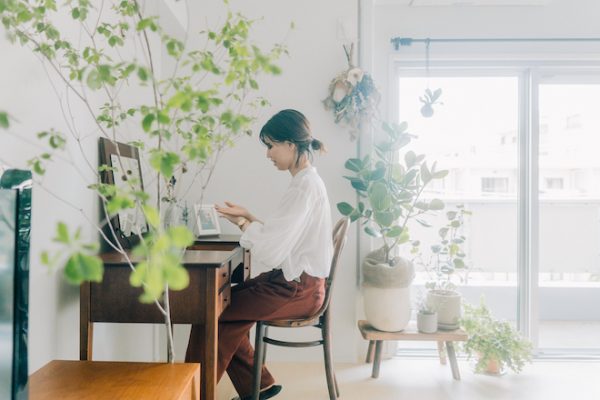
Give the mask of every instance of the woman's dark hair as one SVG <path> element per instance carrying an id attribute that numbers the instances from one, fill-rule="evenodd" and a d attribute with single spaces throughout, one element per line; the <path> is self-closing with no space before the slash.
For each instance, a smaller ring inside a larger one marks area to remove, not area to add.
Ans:
<path id="1" fill-rule="evenodd" d="M 326 148 L 322 142 L 312 136 L 309 122 L 301 112 L 291 109 L 287 109 L 279 112 L 269 119 L 269 120 L 262 128 L 260 134 L 260 140 L 263 144 L 267 144 L 267 140 L 280 143 L 287 142 L 295 144 L 297 149 L 297 153 L 296 166 L 302 155 L 306 153 L 308 157 L 312 162 L 312 150 L 317 150 L 320 152 L 326 152 Z"/>

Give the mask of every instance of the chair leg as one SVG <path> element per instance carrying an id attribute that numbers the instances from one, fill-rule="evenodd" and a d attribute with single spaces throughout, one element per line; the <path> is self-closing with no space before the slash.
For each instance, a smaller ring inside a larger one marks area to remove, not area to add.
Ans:
<path id="1" fill-rule="evenodd" d="M 267 349 L 266 342 L 263 346 L 263 350 L 262 365 L 265 365 L 266 363 L 266 359 Z M 269 328 L 267 325 L 263 325 L 264 327 L 263 338 L 266 337 L 268 337 L 268 332 Z"/>
<path id="2" fill-rule="evenodd" d="M 323 340 L 323 344 L 325 364 L 325 369 L 330 400 L 336 400 L 339 396 L 339 392 L 336 387 L 335 376 L 333 369 L 332 357 L 331 352 L 331 336 L 329 330 L 329 325 L 327 321 L 322 328 Z"/>
<path id="3" fill-rule="evenodd" d="M 262 321 L 258 321 L 256 325 L 255 349 L 254 358 L 253 384 L 252 399 L 255 400 L 259 400 L 259 397 L 262 367 L 263 366 L 264 352 L 266 344 L 263 340 L 265 330 L 265 326 Z"/>
<path id="4" fill-rule="evenodd" d="M 338 384 L 337 379 L 335 372 L 334 373 L 333 375 L 334 379 L 335 389 L 337 398 L 341 397 L 340 396 L 340 393 Z"/>

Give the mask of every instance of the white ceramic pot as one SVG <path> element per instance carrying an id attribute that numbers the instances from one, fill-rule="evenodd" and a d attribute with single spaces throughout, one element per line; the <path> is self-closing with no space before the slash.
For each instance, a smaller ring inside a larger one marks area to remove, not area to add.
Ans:
<path id="1" fill-rule="evenodd" d="M 382 288 L 367 286 L 363 286 L 364 308 L 367 321 L 375 328 L 382 331 L 393 332 L 404 330 L 409 322 L 411 313 L 410 302 L 410 287 L 398 288 Z"/>
<path id="2" fill-rule="evenodd" d="M 451 330 L 459 328 L 461 315 L 461 294 L 455 291 L 434 289 L 436 290 L 430 290 L 427 294 L 427 300 L 428 308 L 435 310 L 437 312 L 438 328 L 444 330 Z"/>
<path id="3" fill-rule="evenodd" d="M 437 332 L 438 327 L 437 314 L 436 312 L 432 313 L 425 313 L 419 312 L 417 315 L 417 328 L 419 332 L 426 333 L 433 333 Z"/>

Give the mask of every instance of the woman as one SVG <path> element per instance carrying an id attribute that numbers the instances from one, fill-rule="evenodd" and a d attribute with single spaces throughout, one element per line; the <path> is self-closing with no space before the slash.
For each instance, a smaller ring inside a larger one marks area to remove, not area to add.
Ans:
<path id="1" fill-rule="evenodd" d="M 291 182 L 274 213 L 262 222 L 243 207 L 227 202 L 225 207 L 215 206 L 219 214 L 238 226 L 243 232 L 240 242 L 243 247 L 250 250 L 253 262 L 259 262 L 273 269 L 233 288 L 231 305 L 220 316 L 217 380 L 227 371 L 241 399 L 251 398 L 252 386 L 253 350 L 247 334 L 257 320 L 271 320 L 308 317 L 317 312 L 324 301 L 324 278 L 328 276 L 332 254 L 330 206 L 324 183 L 311 165 L 312 150 L 324 151 L 324 146 L 320 141 L 312 137 L 308 121 L 300 112 L 293 110 L 283 110 L 275 115 L 265 124 L 260 133 L 260 141 L 267 146 L 267 156 L 280 171 L 288 170 L 292 177 Z M 278 394 L 281 389 L 267 369 L 263 367 L 260 399 L 268 399 Z M 197 359 L 196 343 L 201 340 L 198 332 L 193 326 L 185 361 Z"/>

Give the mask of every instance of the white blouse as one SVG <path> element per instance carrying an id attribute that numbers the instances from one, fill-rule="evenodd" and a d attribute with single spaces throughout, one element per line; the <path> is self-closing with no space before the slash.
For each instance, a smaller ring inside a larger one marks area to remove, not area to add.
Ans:
<path id="1" fill-rule="evenodd" d="M 307 167 L 299 172 L 293 177 L 289 186 L 273 215 L 262 223 L 255 221 L 248 225 L 240 240 L 240 244 L 251 251 L 252 260 L 256 260 L 270 268 L 282 268 L 285 279 L 289 281 L 296 279 L 304 272 L 315 277 L 328 277 L 331 260 L 333 255 L 331 214 L 329 201 L 324 183 L 314 167 Z"/>

